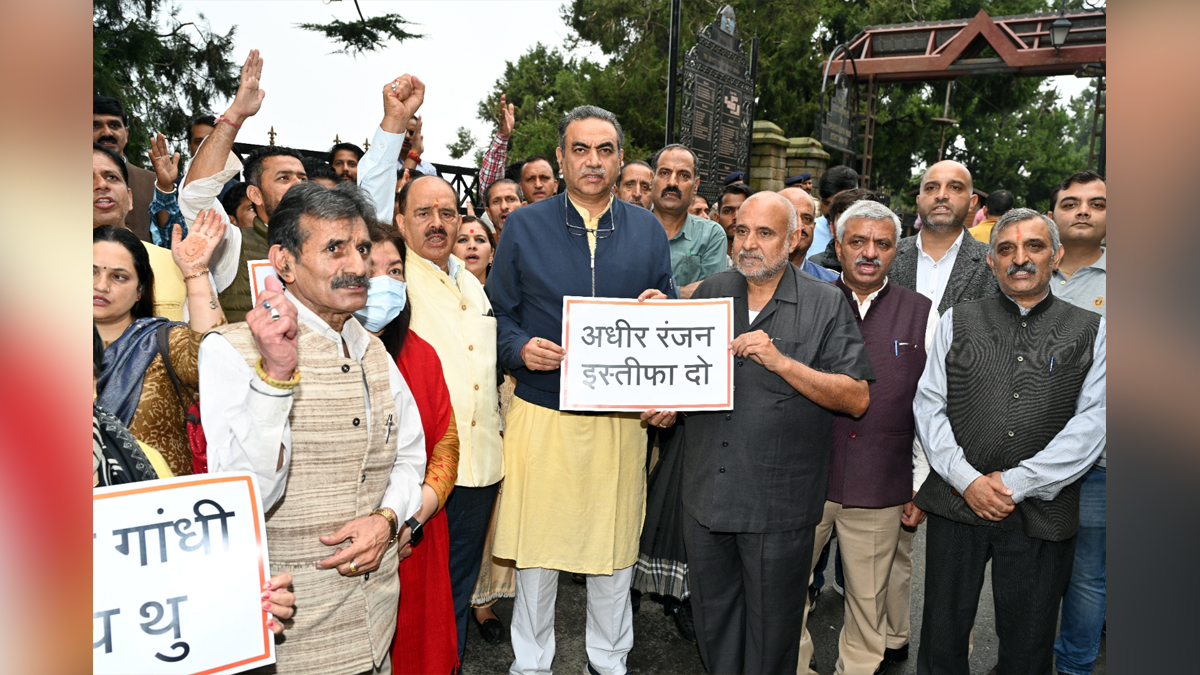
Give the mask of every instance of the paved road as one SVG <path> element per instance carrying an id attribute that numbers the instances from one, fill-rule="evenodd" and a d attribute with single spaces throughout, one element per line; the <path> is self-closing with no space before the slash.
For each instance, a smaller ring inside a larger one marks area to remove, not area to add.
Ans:
<path id="1" fill-rule="evenodd" d="M 695 646 L 679 637 L 672 618 L 664 616 L 659 604 L 646 600 L 634 618 L 635 643 L 628 659 L 629 673 L 636 675 L 662 674 L 667 675 L 692 674 L 701 675 L 705 672 Z M 585 587 L 572 582 L 568 574 L 560 575 L 557 607 L 555 672 L 567 675 L 586 674 L 586 654 L 584 644 L 586 597 Z M 833 588 L 832 562 L 826 576 L 826 586 L 809 621 L 816 649 L 817 669 L 820 675 L 833 673 L 837 657 L 837 641 L 843 618 L 842 598 Z M 471 621 L 463 667 L 463 675 L 499 675 L 507 672 L 513 658 L 511 646 L 507 642 L 495 646 L 484 643 Z M 994 613 L 990 584 L 985 584 L 977 616 L 974 649 L 970 661 L 972 674 L 983 675 L 996 663 L 998 642 L 995 633 Z M 925 529 L 922 525 L 914 541 L 914 576 L 913 587 L 911 656 L 907 661 L 892 668 L 888 675 L 911 675 L 916 673 L 916 651 L 919 647 L 925 577 Z M 507 627 L 511 624 L 512 599 L 497 602 L 496 612 Z M 1106 645 L 1102 642 L 1094 674 L 1106 675 Z"/>

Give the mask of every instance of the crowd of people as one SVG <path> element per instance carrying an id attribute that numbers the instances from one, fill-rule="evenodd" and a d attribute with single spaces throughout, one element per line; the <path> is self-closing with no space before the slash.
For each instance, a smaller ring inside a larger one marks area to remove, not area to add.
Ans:
<path id="1" fill-rule="evenodd" d="M 644 160 L 627 158 L 620 120 L 595 105 L 577 106 L 559 122 L 556 156 L 507 161 L 516 112 L 504 99 L 477 179 L 481 214 L 421 157 L 424 83 L 407 73 L 382 86 L 382 116 L 367 149 L 339 142 L 323 161 L 277 145 L 241 157 L 233 149 L 240 128 L 263 105 L 263 60 L 253 50 L 244 63 L 236 97 L 224 114 L 199 116 L 190 124 L 186 173 L 160 133 L 152 140 L 147 171 L 124 155 L 130 124 L 118 100 L 95 96 L 93 134 L 94 486 L 105 486 L 202 472 L 253 471 L 262 494 L 273 577 L 262 591 L 281 674 L 452 673 L 461 670 L 471 622 L 488 643 L 512 642 L 514 674 L 552 672 L 555 654 L 555 605 L 560 571 L 587 585 L 587 673 L 621 675 L 634 642 L 632 615 L 647 597 L 660 602 L 711 673 L 812 673 L 816 667 L 806 619 L 821 590 L 831 538 L 845 613 L 835 669 L 839 675 L 880 674 L 909 657 L 913 534 L 927 522 L 926 576 L 917 673 L 967 674 L 976 610 L 989 561 L 1000 647 L 994 674 L 1090 674 L 1104 626 L 1106 464 L 1105 181 L 1090 170 L 1062 178 L 1045 213 L 1017 207 L 1011 191 L 995 190 L 981 203 L 967 166 L 944 160 L 924 170 L 916 196 L 919 230 L 907 237 L 887 195 L 863 188 L 850 166 L 792 177 L 781 191 L 754 191 L 739 172 L 726 177 L 713 203 L 702 196 L 696 154 L 685 145 L 669 144 Z M 701 412 L 573 413 L 558 409 L 564 295 L 631 299 L 733 298 L 733 409 Z M 275 274 L 255 289 L 248 262 L 268 259 Z M 491 604 L 514 597 L 511 627 L 504 626 Z M 188 427 L 201 425 L 207 448 L 200 453 Z"/>

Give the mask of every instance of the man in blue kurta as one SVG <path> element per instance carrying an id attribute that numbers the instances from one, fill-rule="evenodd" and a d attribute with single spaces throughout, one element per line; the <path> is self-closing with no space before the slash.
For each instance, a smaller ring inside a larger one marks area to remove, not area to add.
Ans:
<path id="1" fill-rule="evenodd" d="M 595 106 L 580 106 L 560 121 L 558 158 L 568 190 L 510 214 L 486 286 L 496 316 L 498 360 L 518 381 L 507 416 L 504 441 L 505 485 L 501 496 L 493 555 L 516 561 L 517 581 L 511 635 L 515 658 L 510 673 L 550 673 L 554 655 L 554 609 L 559 569 L 588 575 L 587 646 L 589 673 L 623 675 L 633 641 L 630 587 L 645 507 L 645 423 L 666 427 L 674 422 L 673 412 L 575 414 L 558 411 L 563 301 L 564 295 L 640 299 L 676 297 L 668 241 L 662 226 L 650 212 L 613 199 L 611 189 L 621 165 L 624 135 L 614 115 Z"/>

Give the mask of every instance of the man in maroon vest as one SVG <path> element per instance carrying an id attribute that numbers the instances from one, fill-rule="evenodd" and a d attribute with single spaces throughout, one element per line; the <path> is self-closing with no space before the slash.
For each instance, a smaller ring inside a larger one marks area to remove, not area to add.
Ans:
<path id="1" fill-rule="evenodd" d="M 901 232 L 900 219 L 886 206 L 866 199 L 849 207 L 836 222 L 835 250 L 844 272 L 833 283 L 843 292 L 855 316 L 877 379 L 869 384 L 871 402 L 868 411 L 859 418 L 836 414 L 833 421 L 828 490 L 822 521 L 816 527 L 813 566 L 836 525 L 845 576 L 845 619 L 839 642 L 838 675 L 869 675 L 883 671 L 887 624 L 886 607 L 887 586 L 902 524 L 915 528 L 925 516 L 911 501 L 930 468 L 919 445 L 914 447 L 915 426 L 912 405 L 938 315 L 929 298 L 886 280 Z M 807 628 L 802 634 L 799 663 L 809 665 L 813 647 Z"/>

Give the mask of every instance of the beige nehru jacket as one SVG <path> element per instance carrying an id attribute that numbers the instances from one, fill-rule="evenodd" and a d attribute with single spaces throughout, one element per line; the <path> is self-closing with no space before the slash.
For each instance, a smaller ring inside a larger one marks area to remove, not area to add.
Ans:
<path id="1" fill-rule="evenodd" d="M 503 478 L 502 440 L 499 434 L 496 339 L 496 320 L 491 314 L 491 305 L 480 282 L 460 262 L 450 267 L 456 272 L 454 280 L 409 249 L 406 256 L 405 272 L 412 308 L 411 329 L 433 346 L 440 359 L 455 414 L 460 446 L 457 486 L 482 487 L 495 484 Z"/>
<path id="2" fill-rule="evenodd" d="M 298 609 L 277 648 L 277 664 L 262 672 L 314 675 L 353 675 L 375 669 L 388 655 L 396 625 L 399 593 L 397 546 L 388 546 L 379 569 L 369 574 L 345 578 L 336 570 L 316 570 L 315 563 L 333 554 L 335 547 L 323 545 L 318 537 L 337 531 L 343 524 L 368 515 L 381 503 L 397 453 L 396 408 L 389 382 L 388 354 L 380 341 L 372 338 L 360 365 L 340 352 L 342 346 L 299 322 L 298 365 L 303 381 L 294 391 L 290 414 L 291 456 L 286 491 L 268 512 L 266 524 L 272 574 L 291 572 Z M 247 323 L 225 325 L 213 331 L 223 335 L 252 368 L 260 356 Z M 370 419 L 363 396 L 364 382 L 369 396 Z"/>

